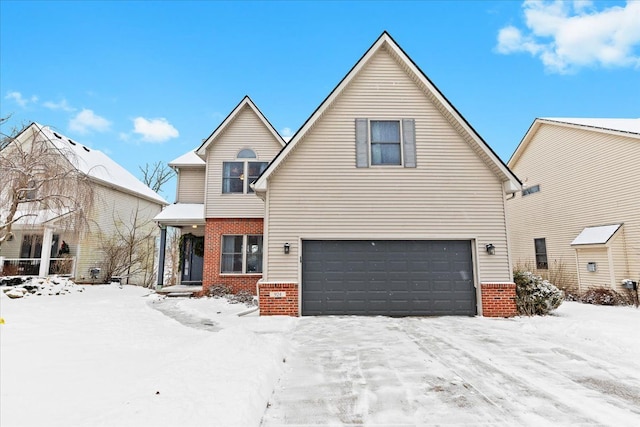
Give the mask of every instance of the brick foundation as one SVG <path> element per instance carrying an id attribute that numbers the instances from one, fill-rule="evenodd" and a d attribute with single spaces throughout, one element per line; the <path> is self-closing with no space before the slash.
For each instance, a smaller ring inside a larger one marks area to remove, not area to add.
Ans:
<path id="1" fill-rule="evenodd" d="M 203 290 L 202 294 L 206 296 L 208 288 L 214 285 L 224 285 L 230 287 L 233 293 L 241 291 L 247 291 L 254 295 L 256 294 L 256 283 L 261 279 L 262 275 L 258 274 L 220 274 L 222 235 L 263 235 L 263 218 L 207 218 L 205 228 L 205 241 L 203 273 Z"/>
<path id="2" fill-rule="evenodd" d="M 259 299 L 260 315 L 276 315 L 299 316 L 299 301 L 298 284 L 290 283 L 258 283 L 259 293 Z M 286 295 L 282 297 L 271 296 L 273 292 L 284 292 Z"/>
<path id="3" fill-rule="evenodd" d="M 517 315 L 517 309 L 515 300 L 516 296 L 516 287 L 515 283 L 481 283 L 482 305 L 482 315 L 485 317 L 513 317 Z"/>

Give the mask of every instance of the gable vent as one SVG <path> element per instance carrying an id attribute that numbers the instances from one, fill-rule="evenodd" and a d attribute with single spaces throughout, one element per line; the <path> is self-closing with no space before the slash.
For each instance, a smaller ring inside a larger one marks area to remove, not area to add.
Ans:
<path id="1" fill-rule="evenodd" d="M 90 149 L 85 146 L 82 146 L 82 147 L 86 152 L 90 152 Z"/>

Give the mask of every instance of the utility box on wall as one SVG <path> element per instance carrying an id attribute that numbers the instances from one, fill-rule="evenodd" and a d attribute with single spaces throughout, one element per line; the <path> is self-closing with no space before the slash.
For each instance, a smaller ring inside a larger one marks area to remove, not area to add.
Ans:
<path id="1" fill-rule="evenodd" d="M 587 265 L 587 271 L 592 272 L 596 272 L 597 270 L 597 263 L 595 262 L 588 262 Z"/>

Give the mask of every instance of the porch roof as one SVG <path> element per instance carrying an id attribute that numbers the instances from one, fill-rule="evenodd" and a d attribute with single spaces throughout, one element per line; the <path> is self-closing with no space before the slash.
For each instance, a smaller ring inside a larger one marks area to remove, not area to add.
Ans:
<path id="1" fill-rule="evenodd" d="M 201 225 L 205 223 L 204 210 L 204 204 L 179 203 L 175 203 L 164 208 L 154 219 L 155 222 L 165 225 Z"/>
<path id="2" fill-rule="evenodd" d="M 611 238 L 620 228 L 624 224 L 612 224 L 608 225 L 587 227 L 583 229 L 579 235 L 575 238 L 571 244 L 572 246 L 579 245 L 585 245 L 606 244 Z"/>

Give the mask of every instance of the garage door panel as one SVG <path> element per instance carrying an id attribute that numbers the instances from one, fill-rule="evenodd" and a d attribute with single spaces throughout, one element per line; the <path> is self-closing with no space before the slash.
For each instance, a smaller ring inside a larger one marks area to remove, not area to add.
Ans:
<path id="1" fill-rule="evenodd" d="M 470 241 L 315 241 L 303 240 L 302 315 L 335 314 L 355 314 L 400 316 L 415 315 L 436 315 L 457 314 L 472 315 L 476 314 L 475 292 L 473 281 Z"/>

